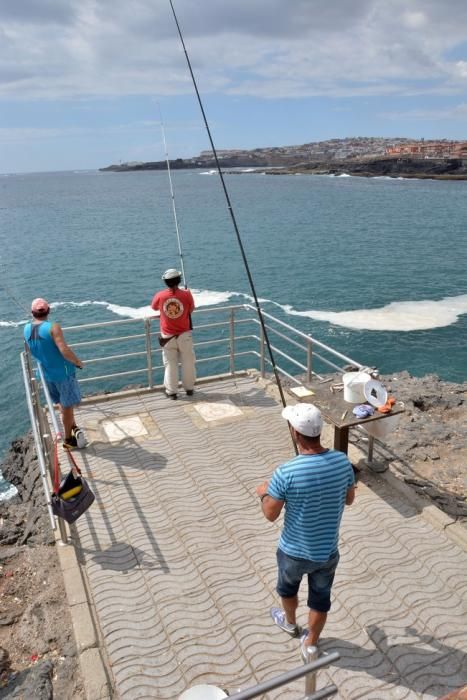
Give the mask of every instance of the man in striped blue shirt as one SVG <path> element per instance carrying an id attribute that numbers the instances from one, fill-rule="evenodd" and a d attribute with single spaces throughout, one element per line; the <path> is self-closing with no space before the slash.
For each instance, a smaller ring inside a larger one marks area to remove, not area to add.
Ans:
<path id="1" fill-rule="evenodd" d="M 339 527 L 345 505 L 351 505 L 355 496 L 354 472 L 347 456 L 341 452 L 324 448 L 319 441 L 323 423 L 319 409 L 311 404 L 300 403 L 283 409 L 282 415 L 289 423 L 290 430 L 298 448 L 299 455 L 275 469 L 270 482 L 264 482 L 256 490 L 261 502 L 263 512 L 268 521 L 276 521 L 285 505 L 284 524 L 277 549 L 278 575 L 277 591 L 281 598 L 283 609 L 271 608 L 271 614 L 275 623 L 292 636 L 299 636 L 301 631 L 296 622 L 296 612 L 298 605 L 298 592 L 303 575 L 308 575 L 308 629 L 303 635 L 301 647 L 304 656 L 308 647 L 316 646 L 331 607 L 330 594 L 339 557 L 338 546 Z"/>

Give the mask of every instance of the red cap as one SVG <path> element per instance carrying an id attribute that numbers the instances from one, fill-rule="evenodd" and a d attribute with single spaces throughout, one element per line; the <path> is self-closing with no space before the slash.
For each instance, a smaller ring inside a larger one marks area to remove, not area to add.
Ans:
<path id="1" fill-rule="evenodd" d="M 43 312 L 47 312 L 49 309 L 49 305 L 47 301 L 45 299 L 41 298 L 36 298 L 32 301 L 31 306 L 31 311 L 34 312 L 38 313 Z"/>

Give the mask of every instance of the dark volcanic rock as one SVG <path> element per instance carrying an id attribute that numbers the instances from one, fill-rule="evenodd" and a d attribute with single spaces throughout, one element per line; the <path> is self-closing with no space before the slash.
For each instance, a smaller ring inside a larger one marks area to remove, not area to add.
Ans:
<path id="1" fill-rule="evenodd" d="M 383 451 L 391 455 L 403 480 L 421 494 L 429 497 L 435 504 L 452 517 L 465 519 L 467 515 L 466 473 L 467 453 L 464 430 L 466 409 L 467 383 L 457 384 L 443 381 L 435 375 L 429 375 L 419 378 L 410 376 L 406 371 L 381 377 L 382 382 L 390 395 L 404 403 L 406 411 L 402 416 L 396 429 L 385 438 Z"/>
<path id="2" fill-rule="evenodd" d="M 31 434 L 12 442 L 11 446 L 0 468 L 5 479 L 14 484 L 18 491 L 18 495 L 6 503 L 0 502 L 0 516 L 3 520 L 3 525 L 0 531 L 0 544 L 4 545 L 23 544 L 50 544 L 54 542 L 53 532 L 50 525 L 40 474 L 39 466 L 35 452 Z"/>
<path id="3" fill-rule="evenodd" d="M 46 660 L 29 669 L 22 680 L 21 684 L 17 684 L 11 695 L 12 698 L 17 698 L 23 700 L 53 700 L 53 692 L 52 677 L 54 669 L 52 661 Z"/>
<path id="4" fill-rule="evenodd" d="M 356 176 L 372 177 L 385 176 L 392 177 L 442 179 L 467 179 L 467 160 L 460 158 L 432 158 L 428 159 L 409 157 L 377 157 L 379 158 L 354 159 L 350 160 L 327 162 L 314 162 L 306 163 L 290 168 L 279 170 L 268 170 L 267 174 L 286 174 L 290 173 L 329 174 L 333 175 L 348 174 Z"/>

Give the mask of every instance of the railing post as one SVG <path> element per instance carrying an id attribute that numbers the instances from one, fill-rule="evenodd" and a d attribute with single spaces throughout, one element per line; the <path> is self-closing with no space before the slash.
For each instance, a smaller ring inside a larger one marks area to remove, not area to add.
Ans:
<path id="1" fill-rule="evenodd" d="M 38 460 L 43 489 L 52 529 L 56 529 L 56 519 L 52 511 L 50 490 L 47 475 L 48 467 L 44 455 L 41 436 L 39 432 L 38 418 L 35 411 L 33 399 L 33 391 L 31 379 L 31 369 L 28 354 L 25 350 L 21 355 L 21 364 L 26 397 L 26 401 L 32 430 L 35 449 Z"/>
<path id="2" fill-rule="evenodd" d="M 260 372 L 262 377 L 264 378 L 265 376 L 265 339 L 263 327 L 261 325 L 260 330 Z"/>
<path id="3" fill-rule="evenodd" d="M 43 453 L 48 455 L 48 467 L 51 480 L 53 480 L 53 474 L 51 466 L 53 463 L 50 456 L 50 445 L 47 440 L 50 436 L 50 429 L 40 403 L 40 400 L 38 384 L 35 377 L 31 377 L 31 384 L 33 404 L 38 423 L 39 431 Z"/>
<path id="4" fill-rule="evenodd" d="M 32 397 L 35 414 L 37 418 L 42 449 L 44 456 L 47 455 L 47 464 L 49 475 L 53 491 L 54 485 L 54 446 L 50 434 L 50 428 L 46 417 L 40 402 L 40 397 L 38 384 L 34 376 L 31 376 Z M 68 538 L 65 522 L 62 518 L 57 517 L 58 525 L 61 539 L 63 544 L 67 544 Z M 59 472 L 59 479 L 61 479 L 61 475 Z"/>
<path id="5" fill-rule="evenodd" d="M 151 330 L 151 321 L 148 317 L 144 322 L 145 328 L 145 339 L 147 358 L 148 384 L 149 388 L 153 389 L 153 378 L 152 355 Z"/>
<path id="6" fill-rule="evenodd" d="M 230 373 L 233 375 L 235 372 L 235 325 L 234 310 L 232 307 L 230 310 Z"/>
<path id="7" fill-rule="evenodd" d="M 310 673 L 305 676 L 305 696 L 308 696 L 312 693 L 316 691 L 316 679 L 317 671 L 315 671 Z M 310 646 L 305 648 L 306 654 L 306 659 L 305 663 L 309 663 L 316 660 L 318 657 L 318 648 L 315 646 Z"/>
<path id="8" fill-rule="evenodd" d="M 307 341 L 307 368 L 306 379 L 307 383 L 311 383 L 312 379 L 312 340 L 310 339 L 308 340 Z"/>

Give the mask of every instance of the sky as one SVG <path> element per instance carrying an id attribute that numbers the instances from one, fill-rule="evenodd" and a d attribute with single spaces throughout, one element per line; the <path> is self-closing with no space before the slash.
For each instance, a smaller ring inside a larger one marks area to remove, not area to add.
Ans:
<path id="1" fill-rule="evenodd" d="M 467 139 L 467 0 L 201 0 L 173 0 L 216 148 L 249 148 L 290 145 L 354 136 Z M 168 0 L 0 0 L 0 173 L 92 169 L 118 162 L 164 160 L 165 153 L 160 122 L 164 124 L 169 158 L 192 157 L 210 146 L 170 5 Z"/>

